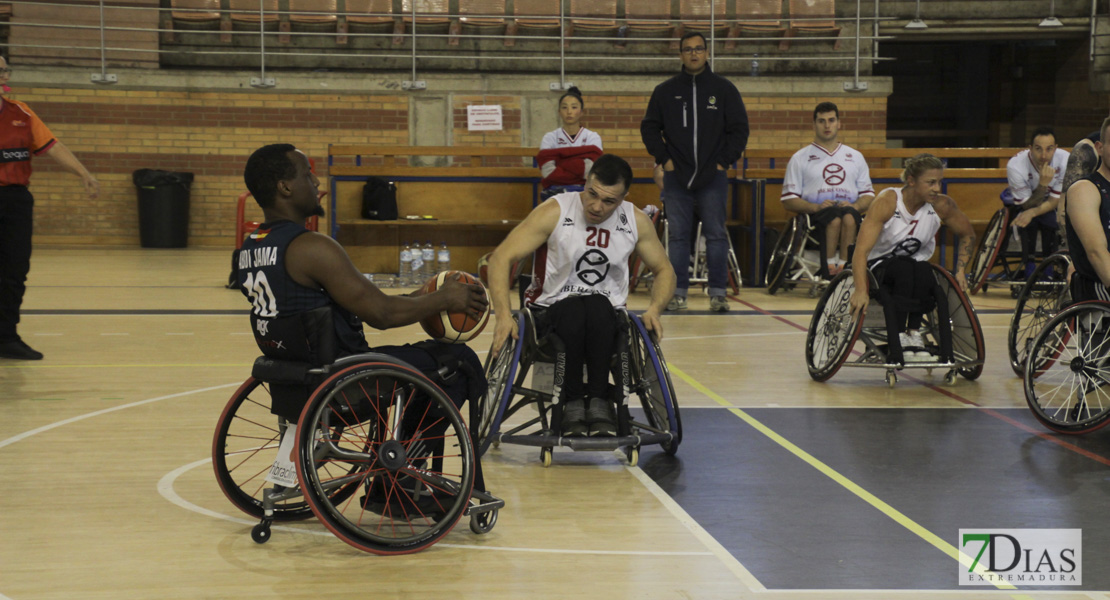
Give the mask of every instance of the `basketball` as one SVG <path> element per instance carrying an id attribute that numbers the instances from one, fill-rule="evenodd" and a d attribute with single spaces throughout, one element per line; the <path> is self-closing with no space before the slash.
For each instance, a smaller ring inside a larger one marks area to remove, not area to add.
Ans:
<path id="1" fill-rule="evenodd" d="M 488 291 L 484 288 L 488 305 L 479 319 L 475 319 L 463 313 L 455 313 L 444 311 L 424 319 L 420 323 L 425 332 L 431 337 L 437 341 L 449 343 L 464 343 L 474 338 L 481 333 L 488 321 L 490 312 Z M 448 277 L 457 277 L 464 283 L 481 285 L 480 281 L 470 274 L 453 270 L 441 272 L 427 281 L 422 288 L 424 293 L 430 293 L 436 291 Z"/>
<path id="2" fill-rule="evenodd" d="M 478 276 L 482 284 L 488 288 L 489 284 L 488 275 L 488 262 L 492 252 L 486 252 L 478 261 L 478 268 L 477 270 Z"/>

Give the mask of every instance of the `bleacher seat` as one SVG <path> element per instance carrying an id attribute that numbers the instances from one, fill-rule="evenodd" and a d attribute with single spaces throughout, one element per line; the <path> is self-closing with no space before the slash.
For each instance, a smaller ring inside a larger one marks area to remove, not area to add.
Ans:
<path id="1" fill-rule="evenodd" d="M 218 29 L 221 17 L 219 0 L 171 0 L 169 14 L 163 13 L 163 18 L 161 22 L 162 36 L 163 41 L 174 43 L 175 39 L 173 30 L 178 28 L 191 30 Z M 8 19 L 11 15 L 11 4 L 2 4 L 0 8 L 0 19 Z"/>
<path id="2" fill-rule="evenodd" d="M 670 0 L 637 0 L 633 2 L 626 2 L 625 14 L 626 24 L 629 34 L 639 33 L 643 37 L 665 37 L 671 34 L 674 27 Z M 672 46 L 677 49 L 677 40 Z"/>
<path id="3" fill-rule="evenodd" d="M 289 32 L 294 28 L 305 31 L 324 31 L 329 29 L 334 31 L 338 19 L 337 14 L 337 0 L 289 0 L 289 14 L 280 19 L 281 23 L 279 29 L 282 33 L 279 37 L 279 43 L 290 43 Z"/>
<path id="4" fill-rule="evenodd" d="M 702 32 L 707 32 L 713 29 L 723 35 L 728 26 L 726 14 L 726 3 L 715 0 L 680 0 L 680 16 L 682 32 L 679 37 L 687 30 Z"/>
<path id="5" fill-rule="evenodd" d="M 279 0 L 261 0 L 261 13 L 259 9 L 260 0 L 229 0 L 230 19 L 234 22 L 258 25 L 260 19 L 266 23 L 275 23 L 279 20 L 278 9 Z"/>
<path id="6" fill-rule="evenodd" d="M 459 0 L 459 14 L 458 25 L 452 27 L 452 34 L 456 35 L 461 32 L 461 27 L 476 28 L 483 34 L 501 33 L 506 25 L 506 20 L 503 15 L 506 11 L 506 0 Z M 457 45 L 459 41 L 457 37 L 451 37 L 448 45 Z"/>
<path id="7" fill-rule="evenodd" d="M 392 31 L 394 35 L 393 44 L 397 45 L 403 42 L 404 27 L 401 21 L 393 16 L 393 0 L 346 0 L 346 12 L 339 17 L 338 27 L 340 35 L 338 39 L 340 44 L 347 44 L 346 33 L 351 30 L 357 30 L 364 33 L 384 33 Z"/>
<path id="8" fill-rule="evenodd" d="M 589 32 L 598 35 L 610 35 L 616 32 L 618 26 L 617 21 L 617 0 L 571 0 L 570 5 L 571 26 L 576 30 Z"/>
<path id="9" fill-rule="evenodd" d="M 558 35 L 561 25 L 560 16 L 560 2 L 551 0 L 514 0 L 513 19 L 506 32 L 506 47 L 515 45 L 514 36 L 518 35 L 521 29 L 539 30 L 544 35 Z"/>
<path id="10" fill-rule="evenodd" d="M 793 37 L 798 33 L 813 33 L 823 35 L 835 35 L 837 38 L 834 44 L 834 49 L 840 49 L 840 29 L 835 20 L 835 0 L 790 0 L 789 6 L 790 16 L 790 23 L 784 38 L 780 44 L 780 50 L 788 50 Z"/>
<path id="11" fill-rule="evenodd" d="M 401 21 L 404 26 L 430 34 L 440 34 L 445 33 L 450 29 L 451 20 L 448 0 L 401 0 Z M 415 17 L 413 12 L 415 7 Z"/>
<path id="12" fill-rule="evenodd" d="M 735 0 L 735 7 L 736 24 L 728 33 L 729 40 L 726 44 L 726 49 L 733 49 L 736 44 L 735 38 L 743 32 L 747 32 L 761 37 L 783 33 L 786 29 L 783 25 L 783 0 Z"/>

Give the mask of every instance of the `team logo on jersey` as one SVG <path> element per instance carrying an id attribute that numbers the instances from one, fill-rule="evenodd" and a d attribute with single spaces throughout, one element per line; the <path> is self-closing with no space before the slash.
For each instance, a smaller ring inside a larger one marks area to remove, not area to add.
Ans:
<path id="1" fill-rule="evenodd" d="M 579 279 L 586 284 L 592 286 L 596 285 L 605 279 L 611 267 L 607 255 L 596 249 L 590 249 L 579 258 L 575 267 L 576 273 Z"/>
<path id="2" fill-rule="evenodd" d="M 15 127 L 26 127 L 27 125 L 26 121 L 16 119 L 11 122 L 11 125 Z"/>
<path id="3" fill-rule="evenodd" d="M 823 168 L 823 178 L 827 185 L 834 186 L 840 185 L 844 183 L 845 179 L 844 167 L 835 163 L 830 163 Z"/>
<path id="4" fill-rule="evenodd" d="M 572 226 L 574 225 L 574 221 L 573 219 L 569 217 L 565 217 L 562 223 L 562 226 Z"/>
<path id="5" fill-rule="evenodd" d="M 271 230 L 267 229 L 267 230 L 258 229 L 250 235 L 250 238 L 254 240 L 260 240 L 265 238 L 269 234 Z"/>
<path id="6" fill-rule="evenodd" d="M 910 237 L 899 242 L 891 251 L 891 255 L 898 256 L 911 257 L 919 251 L 923 245 L 922 241 L 916 238 Z"/>
<path id="7" fill-rule="evenodd" d="M 256 328 L 260 336 L 264 336 L 268 335 L 268 329 L 269 321 L 264 319 L 256 319 Z"/>
<path id="8" fill-rule="evenodd" d="M 622 212 L 618 215 L 620 223 L 624 225 L 627 225 L 628 221 L 626 215 Z"/>
<path id="9" fill-rule="evenodd" d="M 808 159 L 809 161 L 820 160 L 820 157 L 816 155 L 812 154 L 808 156 Z"/>

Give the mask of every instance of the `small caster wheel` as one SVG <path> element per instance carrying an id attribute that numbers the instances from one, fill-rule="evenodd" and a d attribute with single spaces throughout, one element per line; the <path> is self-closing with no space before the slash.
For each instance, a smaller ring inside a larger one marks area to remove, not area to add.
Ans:
<path id="1" fill-rule="evenodd" d="M 552 449 L 546 447 L 541 449 L 541 453 L 540 458 L 543 467 L 549 467 L 552 463 Z"/>
<path id="2" fill-rule="evenodd" d="M 897 380 L 897 376 L 893 371 L 889 371 L 886 376 L 886 381 L 889 387 L 894 388 L 896 384 Z"/>
<path id="3" fill-rule="evenodd" d="M 635 446 L 626 448 L 625 453 L 627 459 L 630 466 L 636 466 L 638 462 L 639 456 L 639 448 Z"/>
<path id="4" fill-rule="evenodd" d="M 479 535 L 485 534 L 492 530 L 497 521 L 498 515 L 498 510 L 494 509 L 486 512 L 473 514 L 470 518 L 469 525 L 472 532 Z"/>
<path id="5" fill-rule="evenodd" d="M 496 440 L 492 442 L 492 447 L 495 449 L 499 449 L 501 444 L 500 440 Z"/>
<path id="6" fill-rule="evenodd" d="M 264 544 L 270 539 L 271 535 L 270 522 L 264 521 L 254 526 L 251 531 L 251 537 L 253 541 L 259 544 Z"/>
<path id="7" fill-rule="evenodd" d="M 1011 286 L 1011 292 L 1010 294 L 1012 299 L 1017 299 L 1021 294 L 1023 288 L 1019 286 Z"/>
<path id="8" fill-rule="evenodd" d="M 948 385 L 952 385 L 956 383 L 957 379 L 957 372 L 954 370 L 950 370 L 952 371 L 947 372 L 944 378 L 944 382 Z"/>

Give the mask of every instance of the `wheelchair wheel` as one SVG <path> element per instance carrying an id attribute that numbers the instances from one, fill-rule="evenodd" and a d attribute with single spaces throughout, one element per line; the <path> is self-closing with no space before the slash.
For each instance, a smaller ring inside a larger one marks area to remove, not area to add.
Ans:
<path id="1" fill-rule="evenodd" d="M 1096 430 L 1110 423 L 1110 304 L 1095 301 L 1077 304 L 1055 315 L 1036 337 L 1026 363 L 1024 374 L 1024 387 L 1027 402 L 1036 419 L 1052 431 L 1069 434 L 1081 434 Z"/>
<path id="2" fill-rule="evenodd" d="M 854 284 L 851 270 L 845 270 L 832 279 L 819 301 L 815 310 L 808 330 L 806 342 L 806 357 L 809 374 L 815 381 L 822 382 L 833 376 L 845 362 L 861 331 L 863 319 L 853 317 L 849 301 L 854 290 Z"/>
<path id="3" fill-rule="evenodd" d="M 512 384 L 517 370 L 521 348 L 521 340 L 514 340 L 510 335 L 496 357 L 492 357 L 492 350 L 487 356 L 485 367 L 485 375 L 488 383 L 486 393 L 481 400 L 480 419 L 477 430 L 478 437 L 476 454 L 480 457 L 485 454 L 492 442 L 492 434 L 498 431 L 504 406 L 508 400 L 507 395 L 511 395 Z"/>
<path id="4" fill-rule="evenodd" d="M 1003 247 L 1006 237 L 1005 233 L 1009 223 L 1009 211 L 1005 208 L 1001 208 L 993 215 L 986 229 L 982 240 L 969 268 L 969 294 L 975 294 L 982 289 Z"/>
<path id="5" fill-rule="evenodd" d="M 629 319 L 633 325 L 630 332 L 631 381 L 632 390 L 639 398 L 651 429 L 661 432 L 673 432 L 674 439 L 660 445 L 668 455 L 675 455 L 682 438 L 682 430 L 681 417 L 670 375 L 660 347 L 647 331 L 639 317 L 630 313 Z M 630 464 L 636 464 L 630 457 Z"/>
<path id="6" fill-rule="evenodd" d="M 787 224 L 782 234 L 777 240 L 769 260 L 766 279 L 767 291 L 772 296 L 782 287 L 793 270 L 798 252 L 804 243 L 806 232 L 798 218 L 793 218 Z"/>
<path id="7" fill-rule="evenodd" d="M 470 500 L 475 474 L 474 452 L 467 427 L 453 402 L 423 374 L 405 365 L 383 361 L 352 365 L 332 375 L 314 392 L 299 420 L 296 449 L 298 478 L 312 512 L 335 535 L 352 546 L 376 554 L 407 554 L 429 547 L 449 532 L 462 517 Z M 348 501 L 335 501 L 333 490 L 355 488 L 361 493 Z M 323 465 L 336 467 L 343 474 L 331 477 Z"/>
<path id="8" fill-rule="evenodd" d="M 958 363 L 977 363 L 972 366 L 958 368 L 959 374 L 969 380 L 975 380 L 980 376 L 983 370 L 985 355 L 985 345 L 981 325 L 968 297 L 960 289 L 954 277 L 945 269 L 933 264 L 934 271 L 941 277 L 941 282 L 946 291 L 951 326 L 953 359 Z"/>
<path id="9" fill-rule="evenodd" d="M 263 492 L 273 485 L 265 480 L 276 456 L 284 428 L 278 421 L 278 417 L 270 412 L 272 400 L 266 384 L 252 377 L 247 379 L 230 398 L 219 419 L 213 439 L 212 462 L 217 482 L 227 498 L 242 511 L 255 518 L 263 518 Z M 311 516 L 311 510 L 301 497 L 280 502 L 276 505 L 273 520 L 280 521 L 300 520 Z"/>
<path id="10" fill-rule="evenodd" d="M 1040 263 L 1022 288 L 1016 303 L 1008 334 L 1008 348 L 1011 366 L 1016 375 L 1023 376 L 1025 362 L 1035 337 L 1052 317 L 1070 303 L 1070 294 L 1068 289 L 1066 275 L 1070 262 L 1066 254 L 1054 254 Z"/>

